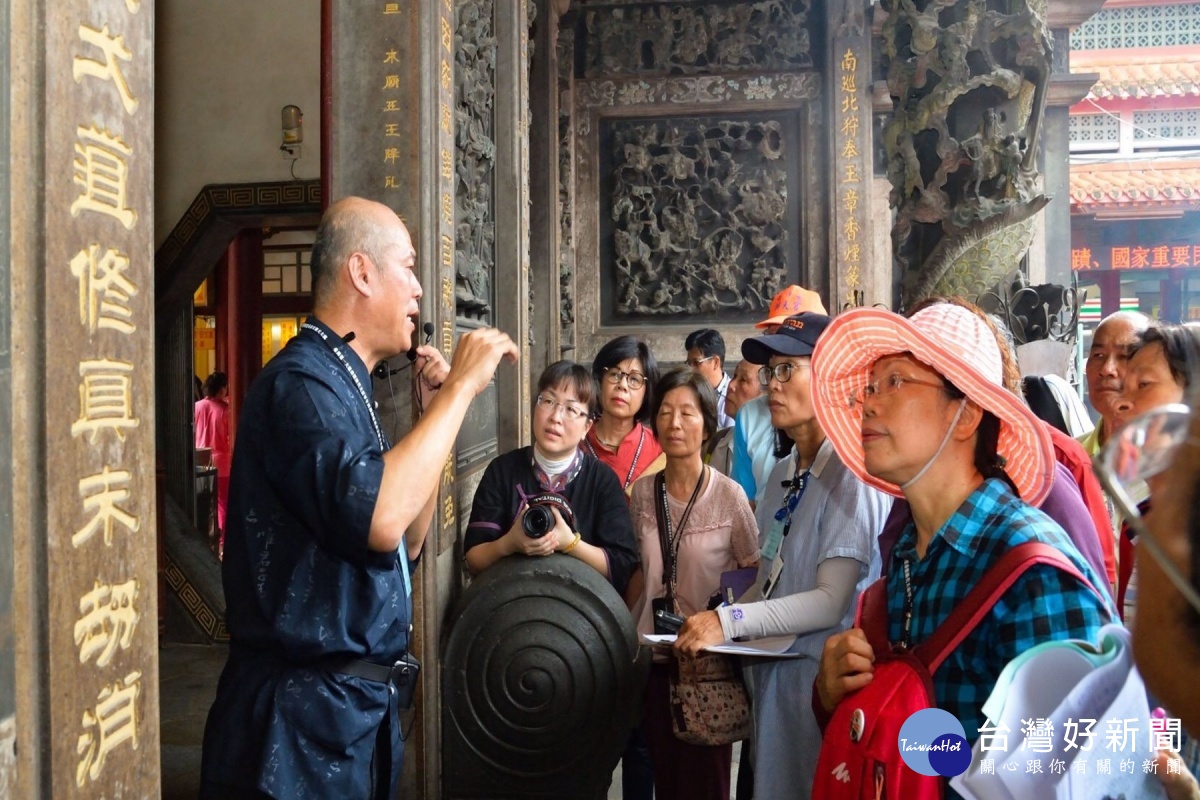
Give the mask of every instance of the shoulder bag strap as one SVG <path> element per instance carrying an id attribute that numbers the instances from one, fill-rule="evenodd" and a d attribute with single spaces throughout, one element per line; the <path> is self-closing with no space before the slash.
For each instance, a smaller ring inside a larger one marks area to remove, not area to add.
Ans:
<path id="1" fill-rule="evenodd" d="M 977 626 L 1012 585 L 1029 569 L 1038 564 L 1049 564 L 1074 577 L 1099 597 L 1103 597 L 1073 563 L 1054 546 L 1040 542 L 1027 542 L 1010 549 L 988 570 L 980 581 L 937 629 L 928 640 L 913 648 L 913 652 L 926 666 L 931 675 Z"/>
<path id="2" fill-rule="evenodd" d="M 891 648 L 888 635 L 888 623 L 886 577 L 881 577 L 875 581 L 862 593 L 857 611 L 855 624 L 863 630 L 870 645 L 877 655 L 890 652 Z"/>

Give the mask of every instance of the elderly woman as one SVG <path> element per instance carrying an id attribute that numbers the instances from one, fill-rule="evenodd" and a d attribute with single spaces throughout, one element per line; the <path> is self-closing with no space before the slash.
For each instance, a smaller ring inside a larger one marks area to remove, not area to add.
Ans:
<path id="1" fill-rule="evenodd" d="M 656 362 L 647 344 L 634 336 L 621 336 L 610 341 L 597 353 L 592 366 L 592 373 L 600 388 L 600 414 L 584 439 L 584 447 L 588 453 L 609 466 L 616 473 L 626 493 L 642 474 L 662 468 L 662 451 L 652 430 L 646 425 L 650 420 L 654 386 L 659 376 Z"/>
<path id="2" fill-rule="evenodd" d="M 493 460 L 486 470 L 475 495 L 464 542 L 466 564 L 477 575 L 507 555 L 545 556 L 558 551 L 583 561 L 608 578 L 618 592 L 623 592 L 639 561 L 626 498 L 612 471 L 579 448 L 590 425 L 596 387 L 588 370 L 575 362 L 561 361 L 548 366 L 540 377 L 533 410 L 533 446 L 516 449 Z M 528 500 L 554 494 L 569 504 L 574 524 L 553 503 L 549 506 L 555 523 L 549 532 L 536 538 L 526 533 L 522 522 L 529 512 Z"/>
<path id="3" fill-rule="evenodd" d="M 755 565 L 758 558 L 757 531 L 749 504 L 739 484 L 703 463 L 702 443 L 717 431 L 716 396 L 706 378 L 691 369 L 682 368 L 666 373 L 655 389 L 653 424 L 667 460 L 662 472 L 638 480 L 632 489 L 631 508 L 639 540 L 646 589 L 634 612 L 640 634 L 653 633 L 652 609 L 657 598 L 671 598 L 674 613 L 686 617 L 706 609 L 710 597 L 718 591 L 722 572 Z M 669 665 L 665 657 L 653 663 L 646 698 L 644 724 L 648 738 L 657 800 L 729 799 L 732 746 L 701 746 L 685 743 L 673 735 L 669 704 Z M 660 530 L 659 507 L 665 508 L 665 530 Z"/>
<path id="4" fill-rule="evenodd" d="M 891 644 L 908 647 L 926 641 L 996 561 L 1013 546 L 1040 541 L 1059 549 L 1094 587 L 1101 581 L 1059 526 L 1034 507 L 1047 496 L 1055 467 L 1050 435 L 1024 403 L 1003 387 L 1001 357 L 995 336 L 971 310 L 945 303 L 930 306 L 907 319 L 878 309 L 854 309 L 836 318 L 815 350 L 812 366 L 816 413 L 839 455 L 861 479 L 909 502 L 913 518 L 900 535 L 886 573 L 886 619 L 881 621 Z M 985 718 L 982 709 L 1004 667 L 1019 654 L 1042 642 L 1060 639 L 1096 640 L 1101 626 L 1113 618 L 1105 600 L 1073 576 L 1050 565 L 1038 564 L 1022 574 L 932 676 L 936 705 L 962 721 L 968 741 L 974 741 Z M 872 681 L 874 652 L 861 628 L 832 636 L 825 645 L 816 686 L 820 711 L 831 712 L 845 696 Z"/>
<path id="5" fill-rule="evenodd" d="M 661 470 L 665 461 L 657 439 L 649 426 L 654 387 L 659 377 L 656 361 L 647 343 L 634 336 L 628 335 L 615 338 L 601 348 L 592 363 L 592 373 L 600 389 L 600 413 L 582 445 L 588 453 L 612 468 L 627 495 L 639 476 Z M 622 793 L 625 800 L 650 800 L 654 796 L 649 753 L 645 743 L 643 729 L 633 731 L 629 745 L 622 758 Z M 632 608 L 643 591 L 643 574 L 639 566 L 634 572 L 625 594 L 626 603 Z"/>
<path id="6" fill-rule="evenodd" d="M 1187 393 L 1200 373 L 1200 329 L 1182 324 L 1148 328 L 1137 350 L 1129 360 L 1122 391 L 1112 404 L 1115 431 L 1131 419 L 1161 406 L 1184 402 Z M 1119 542 L 1119 570 L 1117 588 L 1118 607 L 1126 624 L 1133 629 L 1138 581 L 1135 566 L 1135 535 L 1128 525 L 1123 525 Z M 1153 491 L 1155 478 L 1148 483 Z"/>
<path id="7" fill-rule="evenodd" d="M 761 366 L 760 379 L 766 387 L 772 426 L 784 430 L 795 445 L 770 473 L 756 511 L 762 555 L 754 602 L 742 602 L 692 616 L 681 630 L 676 647 L 691 654 L 710 644 L 735 637 L 796 636 L 789 650 L 800 657 L 789 659 L 761 659 L 749 666 L 754 724 L 753 748 L 754 792 L 755 800 L 791 800 L 810 796 L 822 736 L 810 709 L 812 687 L 825 638 L 850 626 L 857 596 L 879 573 L 876 539 L 890 508 L 891 498 L 859 481 L 840 460 L 816 419 L 812 404 L 811 355 L 830 320 L 825 314 L 803 313 L 784 319 L 774 333 L 742 342 L 743 358 Z"/>
<path id="8" fill-rule="evenodd" d="M 1145 578 L 1138 602 L 1138 623 L 1133 628 L 1134 656 L 1149 690 L 1168 707 L 1167 716 L 1181 719 L 1185 733 L 1192 736 L 1179 754 L 1166 748 L 1159 751 L 1157 771 L 1171 800 L 1200 800 L 1200 786 L 1193 775 L 1198 748 L 1194 737 L 1200 733 L 1200 696 L 1195 692 L 1194 677 L 1200 666 L 1200 527 L 1195 510 L 1200 462 L 1200 415 L 1180 405 L 1155 403 L 1154 397 L 1170 400 L 1172 380 L 1155 380 L 1153 362 L 1142 362 L 1151 369 L 1126 385 L 1117 403 L 1129 403 L 1131 393 L 1147 392 L 1141 399 L 1154 407 L 1131 417 L 1135 408 L 1120 408 L 1122 427 L 1112 435 L 1097 457 L 1097 471 L 1106 478 L 1128 526 L 1139 532 L 1136 573 Z M 1179 344 L 1175 325 L 1151 337 L 1166 351 Z M 1148 485 L 1154 499 L 1153 510 L 1138 508 L 1132 499 Z M 1158 372 L 1157 379 L 1169 377 Z"/>

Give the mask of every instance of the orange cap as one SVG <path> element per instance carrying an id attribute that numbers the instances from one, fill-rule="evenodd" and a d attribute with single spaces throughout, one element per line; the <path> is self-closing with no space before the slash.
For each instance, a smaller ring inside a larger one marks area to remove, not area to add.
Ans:
<path id="1" fill-rule="evenodd" d="M 779 325 L 790 316 L 807 312 L 828 315 L 825 306 L 816 292 L 802 288 L 798 285 L 790 285 L 775 295 L 770 305 L 768 318 L 755 324 L 755 328 L 765 328 Z"/>

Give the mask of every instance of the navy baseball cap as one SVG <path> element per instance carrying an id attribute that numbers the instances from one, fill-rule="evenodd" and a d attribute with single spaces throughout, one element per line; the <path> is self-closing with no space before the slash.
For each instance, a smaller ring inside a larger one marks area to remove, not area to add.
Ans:
<path id="1" fill-rule="evenodd" d="M 772 356 L 811 356 L 820 336 L 832 319 L 827 315 L 809 312 L 788 316 L 779 326 L 774 333 L 742 340 L 741 349 L 743 358 L 753 364 L 766 365 Z"/>

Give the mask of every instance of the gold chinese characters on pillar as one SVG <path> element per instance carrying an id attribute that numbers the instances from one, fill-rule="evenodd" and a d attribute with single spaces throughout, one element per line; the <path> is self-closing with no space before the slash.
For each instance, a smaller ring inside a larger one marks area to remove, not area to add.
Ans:
<path id="1" fill-rule="evenodd" d="M 851 48 L 847 47 L 839 62 L 839 131 L 836 185 L 835 197 L 840 211 L 838 259 L 839 272 L 842 276 L 846 292 L 842 299 L 845 305 L 861 305 L 861 255 L 863 251 L 862 233 L 857 213 L 865 192 L 865 176 L 860 173 L 860 126 L 859 89 L 857 79 L 858 59 Z"/>
<path id="2" fill-rule="evenodd" d="M 440 211 L 436 218 L 436 234 L 440 256 L 435 267 L 434 285 L 440 286 L 434 311 L 440 330 L 439 348 L 447 359 L 451 358 L 454 341 L 456 310 L 455 281 L 456 277 L 454 196 L 455 186 L 455 29 L 454 6 L 452 0 L 443 0 L 435 5 L 437 40 L 433 49 L 437 66 L 437 80 L 434 93 L 439 111 L 437 128 L 432 132 L 438 155 L 438 167 L 435 180 L 440 201 Z M 439 554 L 454 541 L 457 531 L 457 516 L 455 506 L 455 456 L 453 452 L 444 465 L 440 482 Z"/>
<path id="3" fill-rule="evenodd" d="M 49 629 L 50 769 L 54 798 L 145 796 L 158 793 L 158 716 L 155 567 L 152 259 L 153 5 L 134 0 L 66 0 L 46 19 L 46 115 L 47 205 L 45 331 L 47 396 L 46 433 Z"/>

